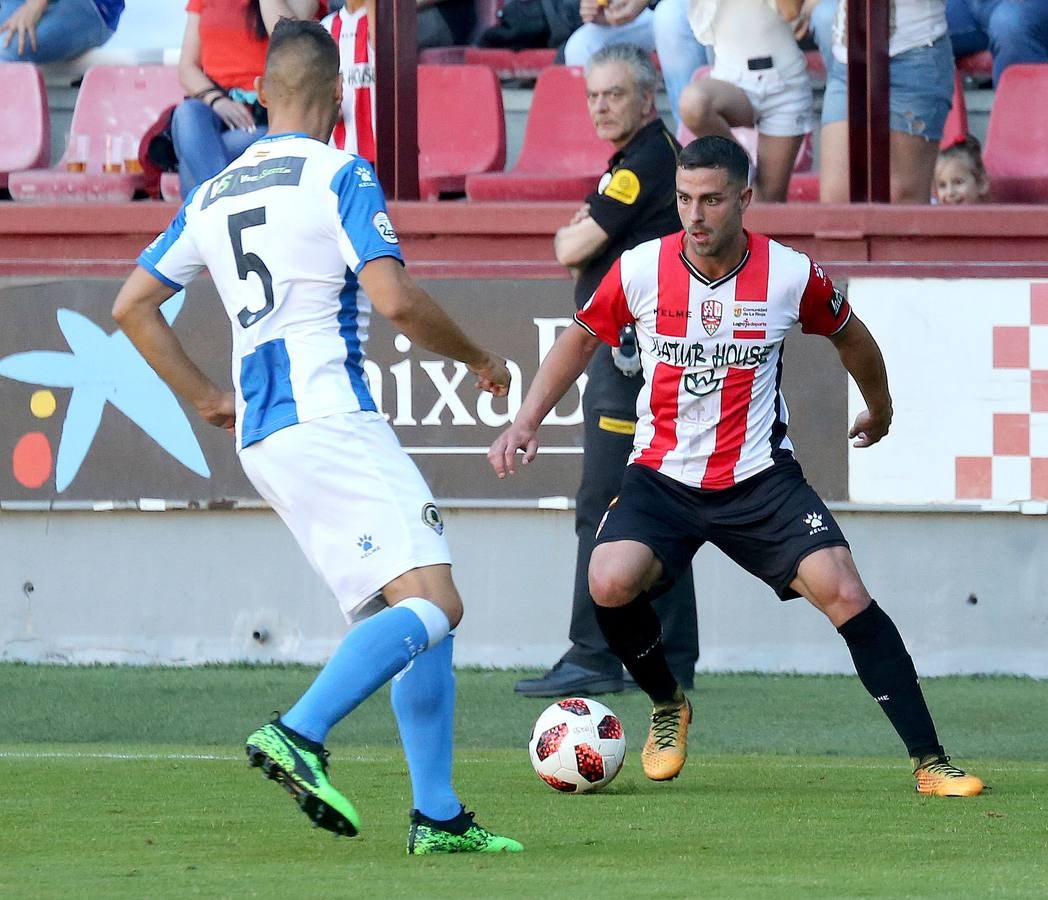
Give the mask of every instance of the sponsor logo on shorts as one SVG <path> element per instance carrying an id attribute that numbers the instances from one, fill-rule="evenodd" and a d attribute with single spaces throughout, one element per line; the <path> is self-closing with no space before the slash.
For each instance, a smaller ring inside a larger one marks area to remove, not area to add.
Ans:
<path id="1" fill-rule="evenodd" d="M 803 520 L 806 525 L 810 528 L 809 534 L 814 535 L 819 533 L 829 531 L 828 526 L 823 525 L 823 520 L 820 513 L 812 512 L 806 515 Z"/>
<path id="2" fill-rule="evenodd" d="M 370 534 L 361 534 L 357 540 L 357 545 L 361 551 L 361 559 L 366 558 L 381 550 Z"/>
<path id="3" fill-rule="evenodd" d="M 438 535 L 442 535 L 444 531 L 444 524 L 440 513 L 434 503 L 428 502 L 422 507 L 422 519 L 424 523 L 435 531 Z"/>

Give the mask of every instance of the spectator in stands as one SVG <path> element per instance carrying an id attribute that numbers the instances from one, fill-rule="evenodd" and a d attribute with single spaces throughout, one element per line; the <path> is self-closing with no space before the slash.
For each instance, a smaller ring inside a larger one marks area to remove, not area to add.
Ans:
<path id="1" fill-rule="evenodd" d="M 477 20 L 474 0 L 417 0 L 417 25 L 418 49 L 465 45 L 470 43 Z"/>
<path id="2" fill-rule="evenodd" d="M 198 184 L 219 172 L 265 132 L 265 111 L 257 102 L 253 80 L 263 72 L 269 32 L 280 18 L 312 18 L 318 13 L 318 0 L 188 0 L 186 25 L 179 64 L 179 74 L 188 98 L 175 110 L 172 120 L 172 136 L 179 163 L 180 184 L 183 198 Z"/>
<path id="3" fill-rule="evenodd" d="M 954 60 L 945 14 L 945 0 L 895 0 L 891 3 L 889 44 L 890 68 L 890 191 L 892 203 L 927 204 L 930 200 L 938 146 L 951 105 L 954 87 Z M 833 61 L 828 71 L 823 103 L 820 149 L 820 195 L 823 202 L 847 203 L 849 196 L 846 21 L 847 2 L 840 2 L 834 29 Z"/>
<path id="4" fill-rule="evenodd" d="M 993 59 L 993 85 L 997 85 L 1002 72 L 1010 65 L 1017 63 L 1048 63 L 1048 0 L 947 0 L 946 14 L 955 56 L 960 57 L 990 49 Z"/>
<path id="5" fill-rule="evenodd" d="M 681 123 L 678 111 L 678 102 L 681 92 L 697 68 L 707 64 L 706 50 L 695 39 L 687 22 L 687 0 L 662 0 L 653 10 L 648 8 L 648 0 L 580 0 L 579 9 L 584 24 L 571 35 L 564 48 L 565 64 L 583 66 L 598 49 L 611 44 L 634 44 L 649 52 L 657 51 L 672 114 L 678 128 Z"/>
<path id="6" fill-rule="evenodd" d="M 833 59 L 833 44 L 834 22 L 837 14 L 838 0 L 804 0 L 800 15 L 795 23 L 795 33 L 799 40 L 806 33 L 810 32 L 823 60 L 825 70 L 829 72 Z"/>
<path id="7" fill-rule="evenodd" d="M 988 199 L 989 181 L 982 157 L 980 141 L 971 134 L 939 152 L 935 168 L 935 191 L 937 203 L 946 205 L 983 203 Z"/>
<path id="8" fill-rule="evenodd" d="M 102 45 L 113 35 L 125 6 L 124 0 L 1 0 L 0 5 L 0 62 L 26 61 L 40 64 L 71 60 L 91 49 Z"/>
<path id="9" fill-rule="evenodd" d="M 713 47 L 714 61 L 711 77 L 690 83 L 680 95 L 681 121 L 698 137 L 715 134 L 730 138 L 732 127 L 756 127 L 759 133 L 754 191 L 757 200 L 785 202 L 791 174 L 803 137 L 813 129 L 813 96 L 805 58 L 796 41 L 790 24 L 801 14 L 802 0 L 691 0 L 689 20 L 698 40 Z"/>

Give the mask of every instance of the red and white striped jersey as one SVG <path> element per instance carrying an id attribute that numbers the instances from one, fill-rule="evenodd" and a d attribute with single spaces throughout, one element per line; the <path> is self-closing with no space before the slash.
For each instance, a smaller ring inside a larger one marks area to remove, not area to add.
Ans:
<path id="1" fill-rule="evenodd" d="M 580 326 L 615 347 L 623 325 L 635 324 L 645 380 L 637 401 L 638 424 L 630 462 L 645 465 L 686 485 L 713 490 L 727 488 L 772 466 L 777 458 L 793 454 L 786 432 L 789 414 L 781 389 L 783 343 L 790 326 L 799 321 L 804 332 L 831 336 L 845 325 L 852 314 L 848 303 L 819 266 L 807 256 L 760 234 L 748 233 L 748 248 L 737 268 L 711 283 L 683 255 L 683 231 L 627 250 L 607 273 L 592 298 L 575 317 Z"/>
<path id="2" fill-rule="evenodd" d="M 375 65 L 374 50 L 370 43 L 366 10 L 364 6 L 353 12 L 346 7 L 325 18 L 322 23 L 338 45 L 343 83 L 342 117 L 336 124 L 330 141 L 330 145 L 362 157 L 374 165 L 376 161 L 375 136 Z"/>

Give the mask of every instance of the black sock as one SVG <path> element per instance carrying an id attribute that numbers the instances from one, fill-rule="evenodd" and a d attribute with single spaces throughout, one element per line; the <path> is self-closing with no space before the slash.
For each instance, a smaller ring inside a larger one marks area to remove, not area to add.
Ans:
<path id="1" fill-rule="evenodd" d="M 860 681 L 880 705 L 907 748 L 910 756 L 919 758 L 926 755 L 942 753 L 933 723 L 922 693 L 914 666 L 896 626 L 874 600 L 869 607 L 843 624 L 838 630 L 847 643 Z"/>
<path id="2" fill-rule="evenodd" d="M 673 702 L 679 687 L 668 667 L 661 638 L 661 628 L 658 617 L 647 595 L 642 594 L 623 607 L 596 606 L 596 617 L 608 645 L 636 681 L 637 685 L 649 695 L 655 704 Z"/>

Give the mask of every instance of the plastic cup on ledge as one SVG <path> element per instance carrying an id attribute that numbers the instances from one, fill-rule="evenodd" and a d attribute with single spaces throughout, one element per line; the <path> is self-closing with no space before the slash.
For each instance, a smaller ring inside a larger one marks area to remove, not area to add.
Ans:
<path id="1" fill-rule="evenodd" d="M 103 172 L 111 174 L 122 173 L 124 164 L 124 158 L 122 146 L 123 142 L 119 135 L 106 135 L 105 140 L 105 152 L 103 166 Z"/>
<path id="2" fill-rule="evenodd" d="M 88 135 L 71 135 L 67 143 L 66 164 L 67 171 L 74 173 L 83 173 L 87 171 L 90 148 L 90 139 Z"/>
<path id="3" fill-rule="evenodd" d="M 138 144 L 130 134 L 123 134 L 121 138 L 124 158 L 123 163 L 124 172 L 128 174 L 141 174 L 143 170 L 138 154 Z"/>

